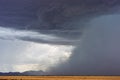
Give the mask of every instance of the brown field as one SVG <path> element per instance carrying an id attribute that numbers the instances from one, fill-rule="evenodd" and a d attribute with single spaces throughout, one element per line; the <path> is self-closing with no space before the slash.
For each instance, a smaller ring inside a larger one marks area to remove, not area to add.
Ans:
<path id="1" fill-rule="evenodd" d="M 120 80 L 120 76 L 0 76 L 0 80 Z"/>

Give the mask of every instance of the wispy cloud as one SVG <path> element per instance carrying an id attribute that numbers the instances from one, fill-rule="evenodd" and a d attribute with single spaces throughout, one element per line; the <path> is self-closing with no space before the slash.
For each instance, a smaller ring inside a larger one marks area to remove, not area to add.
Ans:
<path id="1" fill-rule="evenodd" d="M 30 31 L 24 30 L 18 30 L 6 28 L 0 27 L 0 38 L 6 40 L 21 40 L 34 42 L 43 43 L 59 44 L 65 44 L 63 45 L 68 44 L 69 45 L 74 43 L 76 43 L 74 42 L 78 40 L 70 40 L 63 38 L 52 35 L 47 34 L 43 34 L 39 32 Z"/>

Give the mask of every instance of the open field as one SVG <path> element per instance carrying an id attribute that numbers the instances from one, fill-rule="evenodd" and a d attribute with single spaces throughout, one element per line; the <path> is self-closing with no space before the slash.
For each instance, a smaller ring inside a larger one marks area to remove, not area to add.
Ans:
<path id="1" fill-rule="evenodd" d="M 120 76 L 0 76 L 0 80 L 120 80 Z"/>

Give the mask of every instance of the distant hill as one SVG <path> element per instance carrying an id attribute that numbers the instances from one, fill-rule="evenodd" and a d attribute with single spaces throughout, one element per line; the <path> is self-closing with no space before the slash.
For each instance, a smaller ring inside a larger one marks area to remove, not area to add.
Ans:
<path id="1" fill-rule="evenodd" d="M 22 73 L 18 72 L 10 72 L 6 73 L 0 72 L 0 76 L 34 76 L 37 75 L 35 76 L 39 75 L 37 76 L 41 75 L 45 75 L 45 72 L 41 71 L 27 71 Z"/>
<path id="2" fill-rule="evenodd" d="M 6 73 L 0 72 L 0 76 L 18 76 L 25 75 L 23 73 L 15 72 L 10 72 Z"/>

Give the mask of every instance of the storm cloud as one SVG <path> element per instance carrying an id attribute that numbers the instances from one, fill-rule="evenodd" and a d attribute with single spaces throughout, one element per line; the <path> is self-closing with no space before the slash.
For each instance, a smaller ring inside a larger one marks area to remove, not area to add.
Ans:
<path id="1" fill-rule="evenodd" d="M 1 18 L 0 25 L 6 27 L 18 29 L 29 30 L 33 30 L 44 33 L 45 34 L 53 34 L 62 37 L 69 38 L 67 39 L 71 38 L 71 35 L 74 38 L 78 38 L 79 36 L 75 34 L 82 34 L 87 23 L 91 18 L 105 14 L 112 13 L 114 13 L 114 11 L 111 11 L 111 9 L 118 6 L 119 4 L 119 0 L 110 0 L 112 1 L 106 0 L 90 0 L 92 1 L 86 0 L 64 0 L 51 0 L 53 1 L 47 0 L 41 0 L 37 1 L 31 0 L 24 0 L 20 1 L 10 0 L 12 1 L 1 0 L 0 16 Z M 76 31 L 66 31 L 64 30 L 78 30 Z M 53 30 L 57 30 L 57 32 L 55 31 Z M 48 31 L 43 31 L 46 30 Z"/>
<path id="2" fill-rule="evenodd" d="M 14 39 L 25 41 L 34 42 L 39 44 L 43 43 L 45 44 L 56 45 L 75 46 L 74 50 L 71 51 L 72 53 L 68 60 L 64 62 L 51 67 L 45 74 L 50 75 L 120 75 L 119 72 L 119 67 L 120 67 L 118 54 L 119 56 L 119 34 L 119 22 L 120 18 L 119 14 L 120 10 L 120 0 L 38 0 L 23 0 L 19 1 L 13 0 L 8 1 L 6 0 L 0 0 L 0 34 L 0 39 L 5 40 L 11 40 L 9 39 L 16 40 Z"/>

